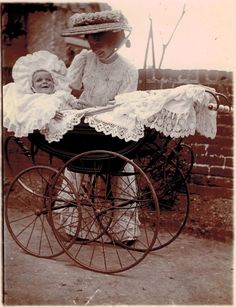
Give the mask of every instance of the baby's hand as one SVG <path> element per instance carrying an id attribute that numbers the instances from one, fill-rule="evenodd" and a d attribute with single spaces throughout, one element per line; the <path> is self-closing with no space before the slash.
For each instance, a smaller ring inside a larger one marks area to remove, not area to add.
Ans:
<path id="1" fill-rule="evenodd" d="M 63 114 L 58 111 L 56 111 L 56 113 L 54 117 L 52 118 L 55 120 L 62 120 L 63 116 Z"/>

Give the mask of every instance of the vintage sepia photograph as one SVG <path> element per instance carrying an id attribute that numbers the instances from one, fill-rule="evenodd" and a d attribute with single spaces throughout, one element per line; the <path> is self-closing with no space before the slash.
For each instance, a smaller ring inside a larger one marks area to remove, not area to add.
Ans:
<path id="1" fill-rule="evenodd" d="M 234 0 L 100 0 L 96 1 L 15 2 L 1 1 L 1 36 L 2 192 L 2 305 L 7 306 L 45 305 L 52 306 L 96 306 L 225 305 L 234 305 L 233 289 L 234 275 L 233 248 L 234 156 L 233 145 L 234 129 L 233 114 L 235 57 L 234 40 L 236 32 L 235 17 L 236 4 Z"/>

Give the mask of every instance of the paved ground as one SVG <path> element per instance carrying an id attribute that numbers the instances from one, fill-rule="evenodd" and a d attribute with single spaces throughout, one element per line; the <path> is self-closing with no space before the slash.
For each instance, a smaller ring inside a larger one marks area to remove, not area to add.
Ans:
<path id="1" fill-rule="evenodd" d="M 63 255 L 54 260 L 48 260 L 32 257 L 22 252 L 7 233 L 5 238 L 4 259 L 4 282 L 5 304 L 10 305 L 116 305 L 120 304 L 135 305 L 191 305 L 232 305 L 232 276 L 233 272 L 232 253 L 232 244 L 190 237 L 183 235 L 168 247 L 150 254 L 138 265 L 132 269 L 116 275 L 109 275 L 91 272 L 75 266 L 67 256 Z"/>

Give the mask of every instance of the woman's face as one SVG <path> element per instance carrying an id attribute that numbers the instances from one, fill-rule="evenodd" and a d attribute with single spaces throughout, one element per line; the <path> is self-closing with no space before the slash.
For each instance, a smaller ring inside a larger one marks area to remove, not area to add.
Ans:
<path id="1" fill-rule="evenodd" d="M 50 94 L 54 92 L 54 83 L 53 79 L 51 75 L 48 71 L 43 70 L 39 70 L 34 73 L 32 77 L 32 84 L 33 88 L 36 93 L 41 93 Z"/>
<path id="2" fill-rule="evenodd" d="M 113 32 L 106 31 L 108 32 L 102 32 L 93 34 L 89 34 L 87 37 L 90 47 L 95 54 L 96 54 L 100 61 L 104 62 L 108 58 L 109 58 L 114 51 L 116 46 L 112 33 Z"/>

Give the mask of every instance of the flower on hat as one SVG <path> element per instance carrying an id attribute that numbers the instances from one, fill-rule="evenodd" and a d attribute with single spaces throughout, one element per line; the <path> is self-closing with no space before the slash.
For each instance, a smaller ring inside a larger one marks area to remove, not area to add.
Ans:
<path id="1" fill-rule="evenodd" d="M 88 25 L 104 23 L 110 23 L 123 21 L 124 17 L 120 10 L 119 12 L 118 10 L 110 11 L 106 10 L 106 11 L 97 12 L 93 13 L 76 13 L 70 17 L 69 22 L 69 27 L 71 27 L 83 25 Z"/>
<path id="2" fill-rule="evenodd" d="M 72 15 L 69 19 L 68 24 L 68 28 L 64 30 L 60 35 L 64 36 L 83 35 L 107 31 L 126 31 L 131 32 L 131 28 L 129 25 L 127 20 L 120 10 L 116 10 L 110 11 L 106 10 L 102 11 L 90 13 L 76 13 Z"/>

